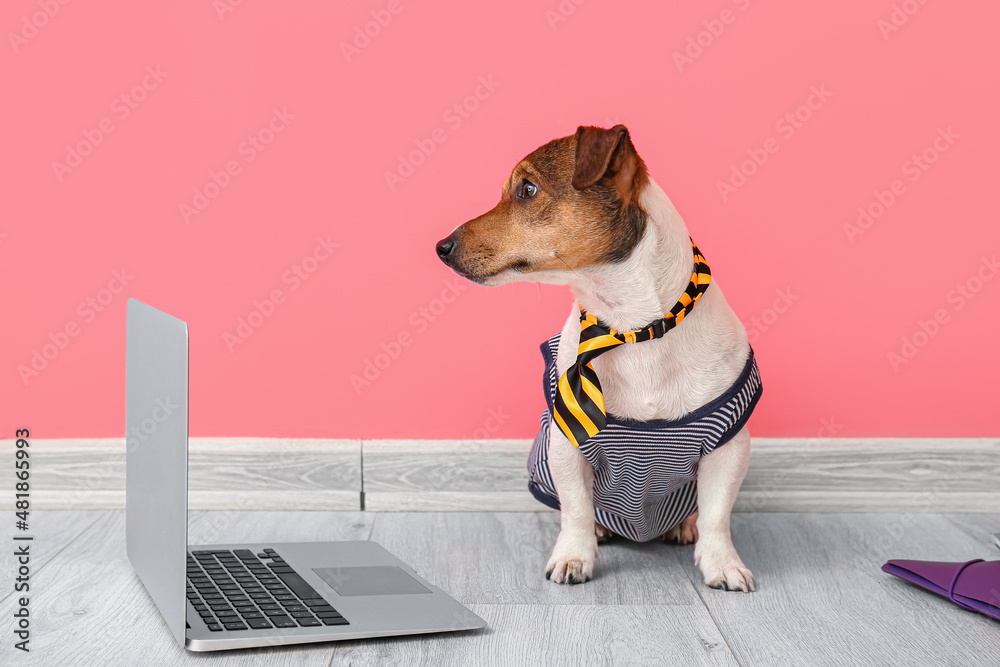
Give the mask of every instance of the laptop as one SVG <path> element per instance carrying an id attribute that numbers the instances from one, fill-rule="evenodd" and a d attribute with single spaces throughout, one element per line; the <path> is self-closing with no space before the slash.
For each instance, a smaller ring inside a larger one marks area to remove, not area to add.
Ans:
<path id="1" fill-rule="evenodd" d="M 373 541 L 278 543 L 265 539 L 245 544 L 190 545 L 187 541 L 188 441 L 188 329 L 185 322 L 131 298 L 127 313 L 126 490 L 126 537 L 128 558 L 175 639 L 190 651 L 207 651 L 478 629 L 486 626 L 485 621 L 416 573 L 413 569 Z"/>

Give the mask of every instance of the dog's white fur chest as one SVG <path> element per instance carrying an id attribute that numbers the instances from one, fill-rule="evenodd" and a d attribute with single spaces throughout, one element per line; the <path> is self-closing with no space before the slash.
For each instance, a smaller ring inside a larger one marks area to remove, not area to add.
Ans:
<path id="1" fill-rule="evenodd" d="M 714 275 L 712 284 L 688 316 L 661 339 L 622 345 L 594 359 L 593 365 L 601 382 L 608 414 L 642 421 L 680 418 L 724 393 L 738 378 L 750 352 L 744 327 L 727 303 Z M 576 271 L 569 281 L 580 303 L 603 322 L 621 331 L 639 328 L 668 312 L 688 284 L 693 266 L 692 251 L 686 227 L 665 193 L 651 180 L 639 199 L 649 216 L 644 237 L 624 262 Z M 560 375 L 576 361 L 580 330 L 579 309 L 575 304 L 562 331 L 556 368 Z"/>

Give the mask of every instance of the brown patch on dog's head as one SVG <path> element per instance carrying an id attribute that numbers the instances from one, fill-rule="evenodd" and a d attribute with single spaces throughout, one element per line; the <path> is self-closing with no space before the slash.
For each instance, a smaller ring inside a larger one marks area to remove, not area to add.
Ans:
<path id="1" fill-rule="evenodd" d="M 612 128 L 580 127 L 574 135 L 551 141 L 532 152 L 517 165 L 504 185 L 501 200 L 492 210 L 462 225 L 437 245 L 438 256 L 458 273 L 483 284 L 500 284 L 524 274 L 542 271 L 566 271 L 604 263 L 618 262 L 626 259 L 645 231 L 646 215 L 637 200 L 648 181 L 646 168 L 631 142 L 627 129 L 621 124 Z"/>

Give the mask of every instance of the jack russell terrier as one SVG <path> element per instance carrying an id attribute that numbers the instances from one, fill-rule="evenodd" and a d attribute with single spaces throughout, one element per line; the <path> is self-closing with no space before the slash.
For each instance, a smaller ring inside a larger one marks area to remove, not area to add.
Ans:
<path id="1" fill-rule="evenodd" d="M 730 513 L 750 460 L 750 436 L 745 424 L 761 393 L 760 377 L 743 325 L 727 303 L 704 258 L 665 192 L 652 181 L 623 124 L 612 128 L 580 127 L 574 135 L 548 142 L 520 161 L 504 184 L 501 200 L 492 210 L 460 226 L 436 245 L 438 256 L 457 273 L 479 284 L 494 286 L 518 280 L 570 285 L 577 300 L 562 331 L 541 346 L 546 362 L 544 381 L 548 406 L 529 458 L 529 488 L 537 499 L 561 512 L 561 529 L 544 573 L 556 583 L 583 583 L 593 576 L 599 541 L 615 533 L 640 542 L 658 537 L 682 544 L 695 543 L 694 559 L 709 587 L 753 592 L 755 580 L 733 547 L 730 531 Z"/>

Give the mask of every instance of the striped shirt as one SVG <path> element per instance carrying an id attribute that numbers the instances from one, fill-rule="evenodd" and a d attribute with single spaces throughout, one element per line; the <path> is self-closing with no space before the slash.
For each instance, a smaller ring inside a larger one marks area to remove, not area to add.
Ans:
<path id="1" fill-rule="evenodd" d="M 633 421 L 608 414 L 606 427 L 578 447 L 594 469 L 594 502 L 596 522 L 615 533 L 636 541 L 645 542 L 662 535 L 677 525 L 697 509 L 696 475 L 699 459 L 726 443 L 740 431 L 752 412 L 763 390 L 752 348 L 745 366 L 735 384 L 717 398 L 678 420 Z M 552 426 L 552 406 L 559 378 L 556 363 L 560 333 L 541 346 L 546 365 L 543 381 L 548 407 L 541 416 L 541 429 L 533 444 L 528 461 L 529 489 L 536 499 L 550 507 L 559 510 L 558 494 L 548 464 L 549 433 Z"/>

